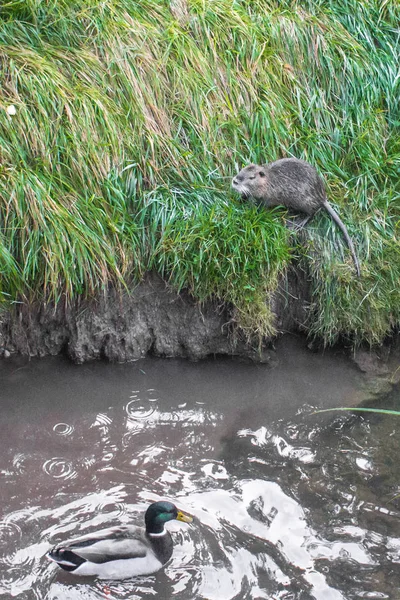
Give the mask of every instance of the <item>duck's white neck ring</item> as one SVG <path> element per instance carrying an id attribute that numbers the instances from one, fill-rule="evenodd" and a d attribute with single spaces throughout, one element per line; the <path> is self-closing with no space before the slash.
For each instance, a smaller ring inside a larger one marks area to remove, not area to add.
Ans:
<path id="1" fill-rule="evenodd" d="M 161 537 L 167 534 L 167 531 L 165 530 L 160 533 L 149 533 L 147 534 L 151 537 Z"/>

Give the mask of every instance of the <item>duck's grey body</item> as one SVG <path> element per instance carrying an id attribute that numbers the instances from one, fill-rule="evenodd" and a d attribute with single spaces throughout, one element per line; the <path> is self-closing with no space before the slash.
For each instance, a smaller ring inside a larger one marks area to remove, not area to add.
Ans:
<path id="1" fill-rule="evenodd" d="M 175 519 L 188 523 L 192 521 L 192 517 L 176 508 L 171 502 L 158 502 L 151 505 L 146 513 L 146 528 L 128 525 L 109 528 L 66 541 L 56 546 L 47 554 L 47 558 L 56 563 L 64 570 L 80 576 L 92 576 L 109 579 L 122 579 L 135 576 L 152 574 L 159 570 L 171 557 L 173 550 L 172 538 L 168 531 L 164 529 L 164 522 Z"/>
<path id="2" fill-rule="evenodd" d="M 168 561 L 172 554 L 173 546 L 171 537 L 168 531 L 164 530 L 163 534 L 147 534 L 144 528 L 126 525 L 97 531 L 97 532 L 67 541 L 57 546 L 48 554 L 48 558 L 57 563 L 60 567 L 77 575 L 95 576 L 103 578 L 124 578 L 139 575 L 148 575 L 157 571 Z"/>

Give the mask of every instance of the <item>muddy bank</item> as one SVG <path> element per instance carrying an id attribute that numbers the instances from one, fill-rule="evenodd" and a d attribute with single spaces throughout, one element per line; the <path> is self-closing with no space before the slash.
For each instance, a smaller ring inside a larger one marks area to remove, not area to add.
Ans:
<path id="1" fill-rule="evenodd" d="M 149 274 L 128 294 L 109 289 L 96 299 L 89 301 L 82 300 L 70 305 L 35 305 L 17 304 L 15 310 L 0 315 L 0 347 L 3 357 L 16 353 L 33 357 L 64 354 L 77 363 L 98 359 L 121 362 L 135 360 L 148 355 L 164 357 L 182 357 L 197 360 L 212 355 L 234 355 L 248 357 L 261 362 L 275 362 L 279 354 L 269 348 L 267 339 L 262 353 L 255 347 L 245 343 L 234 326 L 234 315 L 230 306 L 222 306 L 216 301 L 199 304 L 187 293 L 176 294 L 157 274 Z M 299 270 L 291 270 L 281 283 L 273 300 L 273 310 L 276 316 L 276 326 L 279 334 L 304 332 L 306 328 L 307 310 L 310 295 L 305 275 Z M 387 393 L 400 378 L 400 343 L 396 340 L 377 350 L 357 350 L 350 354 L 358 366 L 367 376 L 370 390 L 374 396 Z"/>
<path id="2" fill-rule="evenodd" d="M 252 356 L 256 353 L 234 331 L 232 310 L 227 306 L 221 306 L 217 301 L 200 304 L 186 293 L 177 294 L 157 275 L 149 274 L 129 293 L 119 293 L 114 289 L 110 289 L 94 300 L 77 302 L 71 305 L 16 305 L 15 310 L 0 315 L 0 346 L 5 354 L 17 352 L 24 355 L 40 357 L 65 353 L 74 361 L 78 363 L 100 358 L 123 362 L 140 358 L 148 355 L 200 359 L 213 354 Z M 278 330 L 283 332 L 300 330 L 305 321 L 308 297 L 306 280 L 299 273 L 291 272 L 282 284 L 275 297 L 273 306 Z M 259 360 L 268 360 L 268 351 L 261 356 L 255 357 Z"/>

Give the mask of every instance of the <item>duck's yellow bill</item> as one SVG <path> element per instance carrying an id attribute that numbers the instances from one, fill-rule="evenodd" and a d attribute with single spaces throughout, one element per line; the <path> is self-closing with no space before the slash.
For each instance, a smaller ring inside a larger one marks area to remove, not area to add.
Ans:
<path id="1" fill-rule="evenodd" d="M 178 513 L 176 519 L 183 522 L 187 523 L 191 523 L 193 520 L 193 516 L 180 510 L 178 510 Z"/>

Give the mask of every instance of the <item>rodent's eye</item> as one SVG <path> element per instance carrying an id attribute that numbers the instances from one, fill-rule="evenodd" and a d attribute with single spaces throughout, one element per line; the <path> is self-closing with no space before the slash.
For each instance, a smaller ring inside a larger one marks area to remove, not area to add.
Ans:
<path id="1" fill-rule="evenodd" d="M 260 171 L 259 174 L 260 177 L 265 177 L 265 173 L 262 171 Z"/>

